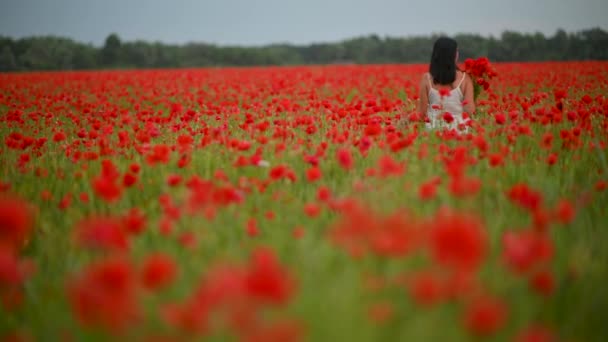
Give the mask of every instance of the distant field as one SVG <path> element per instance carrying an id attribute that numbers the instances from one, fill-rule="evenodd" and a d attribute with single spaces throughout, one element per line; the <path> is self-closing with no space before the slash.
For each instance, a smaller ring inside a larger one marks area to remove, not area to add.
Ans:
<path id="1" fill-rule="evenodd" d="M 498 64 L 489 91 L 482 94 L 468 135 L 427 131 L 423 124 L 406 119 L 415 112 L 418 84 L 426 65 L 342 66 L 0 74 L 0 336 L 22 340 L 139 340 L 356 341 L 454 341 L 477 340 L 556 341 L 608 341 L 608 296 L 608 62 Z"/>

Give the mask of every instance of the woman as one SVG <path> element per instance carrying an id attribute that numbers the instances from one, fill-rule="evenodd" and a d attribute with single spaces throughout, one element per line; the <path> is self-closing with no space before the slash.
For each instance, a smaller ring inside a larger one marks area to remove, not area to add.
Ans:
<path id="1" fill-rule="evenodd" d="M 454 129 L 460 132 L 466 131 L 469 118 L 475 111 L 474 92 L 472 80 L 466 73 L 459 70 L 457 66 L 458 56 L 457 44 L 455 40 L 441 36 L 434 44 L 429 70 L 421 79 L 418 112 L 422 115 L 426 115 L 425 121 L 427 128 L 434 129 L 438 128 L 447 129 Z"/>

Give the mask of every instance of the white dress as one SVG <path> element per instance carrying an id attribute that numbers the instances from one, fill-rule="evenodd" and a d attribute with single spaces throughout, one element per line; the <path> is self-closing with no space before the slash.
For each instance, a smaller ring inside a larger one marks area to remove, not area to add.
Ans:
<path id="1" fill-rule="evenodd" d="M 429 82 L 429 93 L 428 95 L 429 103 L 427 111 L 427 120 L 426 127 L 429 129 L 453 129 L 461 133 L 467 131 L 468 126 L 466 125 L 470 118 L 463 118 L 463 104 L 464 96 L 460 88 L 467 74 L 463 73 L 462 77 L 456 87 L 450 90 L 449 94 L 442 97 L 437 89 L 433 89 L 433 83 L 430 74 L 427 74 Z M 452 119 L 450 121 L 450 115 Z"/>

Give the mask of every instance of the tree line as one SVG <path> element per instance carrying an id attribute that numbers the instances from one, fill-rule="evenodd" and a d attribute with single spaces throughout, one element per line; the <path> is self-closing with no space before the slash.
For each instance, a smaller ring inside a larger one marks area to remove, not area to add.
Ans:
<path id="1" fill-rule="evenodd" d="M 82 43 L 66 38 L 51 36 L 30 37 L 19 39 L 0 36 L 0 71 L 61 70 L 109 69 L 116 68 L 174 68 L 191 67 L 289 65 L 350 63 L 359 64 L 428 62 L 434 41 L 441 35 L 405 37 L 381 37 L 374 35 L 359 37 L 333 43 L 317 43 L 306 45 L 276 44 L 258 47 L 221 46 L 204 43 L 191 43 L 180 45 L 141 41 L 122 41 L 117 34 L 110 34 L 102 47 Z M 550 37 L 540 33 L 521 33 L 513 31 L 505 31 L 498 37 L 486 37 L 476 34 L 459 34 L 453 37 L 458 41 L 461 59 L 487 56 L 492 61 L 525 61 L 608 60 L 608 33 L 598 27 L 577 32 L 568 33 L 561 29 Z"/>

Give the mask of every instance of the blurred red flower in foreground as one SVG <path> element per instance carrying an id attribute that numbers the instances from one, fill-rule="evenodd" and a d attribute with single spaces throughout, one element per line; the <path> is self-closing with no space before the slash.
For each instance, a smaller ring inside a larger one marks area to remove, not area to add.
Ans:
<path id="1" fill-rule="evenodd" d="M 247 289 L 252 296 L 258 298 L 264 302 L 282 304 L 289 300 L 294 290 L 294 285 L 286 270 L 281 267 L 271 250 L 267 249 L 258 249 L 252 255 L 249 272 L 246 279 Z"/>
<path id="2" fill-rule="evenodd" d="M 159 253 L 148 255 L 143 265 L 142 276 L 143 285 L 147 288 L 153 290 L 160 289 L 170 284 L 175 279 L 177 271 L 176 264 L 169 256 Z"/>
<path id="3" fill-rule="evenodd" d="M 121 198 L 122 190 L 118 181 L 120 175 L 115 165 L 109 160 L 102 160 L 102 173 L 97 177 L 92 180 L 92 187 L 96 194 L 107 202 L 114 202 Z M 125 179 L 124 182 L 126 186 L 130 186 L 135 181 Z"/>
<path id="4" fill-rule="evenodd" d="M 348 170 L 348 169 L 352 168 L 353 164 L 353 159 L 350 150 L 345 148 L 341 148 L 337 150 L 336 154 L 339 165 L 344 169 Z"/>
<path id="5" fill-rule="evenodd" d="M 553 254 L 553 245 L 547 234 L 541 233 L 534 231 L 522 231 L 518 232 L 508 231 L 503 234 L 502 242 L 503 250 L 502 255 L 506 265 L 510 270 L 516 273 L 524 273 L 529 271 L 538 265 L 546 262 L 550 260 Z"/>
<path id="6" fill-rule="evenodd" d="M 90 265 L 68 283 L 68 295 L 73 312 L 82 323 L 88 326 L 97 326 L 114 333 L 120 333 L 126 330 L 132 323 L 136 322 L 139 315 L 136 294 L 136 281 L 131 264 L 123 259 L 107 259 Z"/>
<path id="7" fill-rule="evenodd" d="M 33 221 L 31 209 L 28 203 L 16 197 L 7 195 L 0 195 L 0 248 L 8 249 L 12 251 L 16 251 L 20 250 L 30 237 Z"/>
<path id="8" fill-rule="evenodd" d="M 573 205 L 567 200 L 563 199 L 558 202 L 555 211 L 555 217 L 557 221 L 563 224 L 568 224 L 570 223 L 575 219 L 576 211 Z"/>
<path id="9" fill-rule="evenodd" d="M 543 199 L 542 195 L 525 184 L 519 183 L 513 186 L 507 193 L 510 200 L 516 204 L 526 209 L 531 210 L 535 210 L 539 208 L 542 203 Z"/>
<path id="10" fill-rule="evenodd" d="M 287 304 L 292 298 L 295 292 L 295 283 L 284 266 L 279 263 L 274 252 L 270 248 L 258 247 L 252 254 L 248 264 L 240 266 L 221 264 L 211 267 L 202 278 L 201 282 L 191 295 L 181 304 L 171 304 L 166 307 L 163 315 L 167 323 L 189 334 L 204 335 L 212 334 L 217 328 L 226 327 L 242 340 L 255 341 L 295 341 L 302 335 L 300 323 L 284 317 L 274 319 L 270 316 L 265 316 L 266 309 L 271 308 L 276 309 Z"/>
<path id="11" fill-rule="evenodd" d="M 12 251 L 3 247 L 0 247 L 0 301 L 5 310 L 10 310 L 17 307 L 22 303 L 23 295 L 23 284 L 34 271 L 34 264 L 28 260 L 20 260 L 16 254 Z"/>
<path id="12" fill-rule="evenodd" d="M 402 257 L 413 251 L 419 245 L 420 237 L 419 224 L 404 214 L 399 212 L 386 216 L 379 215 L 373 211 L 358 203 L 345 201 L 342 205 L 340 219 L 334 226 L 330 233 L 332 241 L 343 248 L 355 257 L 363 256 L 369 252 L 386 257 Z"/>
<path id="13" fill-rule="evenodd" d="M 75 231 L 77 241 L 81 246 L 94 249 L 108 250 L 123 251 L 128 249 L 128 240 L 125 228 L 121 219 L 101 217 L 93 217 L 81 221 L 77 226 Z"/>
<path id="14" fill-rule="evenodd" d="M 507 305 L 502 300 L 487 297 L 477 299 L 470 303 L 466 309 L 464 315 L 464 323 L 469 332 L 478 336 L 487 336 L 495 333 L 505 325 L 508 313 Z"/>
<path id="15" fill-rule="evenodd" d="M 447 210 L 442 210 L 430 221 L 430 246 L 433 259 L 439 264 L 457 271 L 475 271 L 485 259 L 488 248 L 487 234 L 485 228 L 477 218 L 469 215 Z"/>
<path id="16" fill-rule="evenodd" d="M 533 325 L 528 327 L 517 335 L 514 340 L 516 342 L 556 342 L 559 340 L 555 334 L 549 329 L 543 326 L 539 325 Z"/>
<path id="17" fill-rule="evenodd" d="M 431 272 L 420 272 L 413 275 L 409 283 L 408 289 L 410 295 L 416 304 L 423 306 L 431 306 L 441 301 L 444 297 L 445 293 L 441 279 L 435 274 Z"/>

